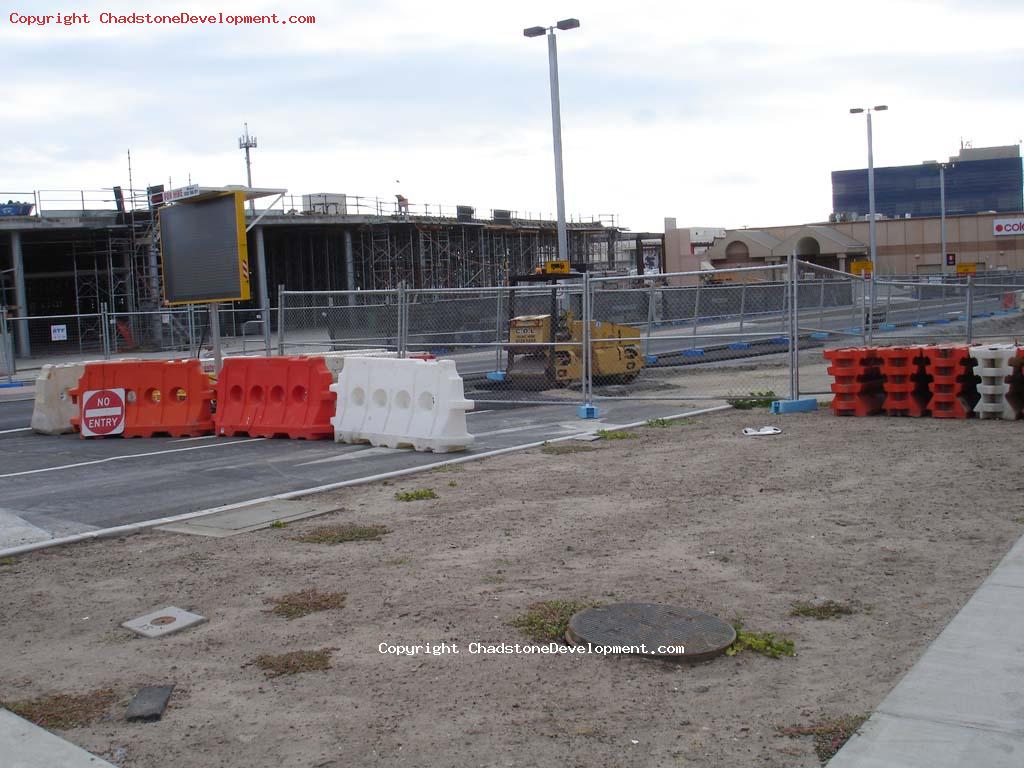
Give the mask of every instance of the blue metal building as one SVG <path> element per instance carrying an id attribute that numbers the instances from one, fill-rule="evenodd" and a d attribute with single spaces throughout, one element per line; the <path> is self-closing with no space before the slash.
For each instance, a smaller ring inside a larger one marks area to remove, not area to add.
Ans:
<path id="1" fill-rule="evenodd" d="M 1024 172 L 1018 146 L 1008 148 L 993 148 L 1004 152 L 966 149 L 945 164 L 946 215 L 973 214 L 984 212 L 1018 212 L 1024 210 Z M 875 168 L 875 190 L 876 212 L 889 218 L 940 216 L 940 166 L 934 162 L 917 165 Z M 869 211 L 867 169 L 832 171 L 833 207 L 834 219 L 847 220 L 865 217 Z M 992 157 L 992 154 L 1013 155 Z"/>

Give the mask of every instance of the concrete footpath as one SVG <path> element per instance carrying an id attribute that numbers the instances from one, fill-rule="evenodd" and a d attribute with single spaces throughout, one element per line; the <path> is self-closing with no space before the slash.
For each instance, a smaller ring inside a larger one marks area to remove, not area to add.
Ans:
<path id="1" fill-rule="evenodd" d="M 43 729 L 36 726 L 6 710 L 0 708 L 0 763 L 6 768 L 114 768 L 111 764 Z"/>
<path id="2" fill-rule="evenodd" d="M 1023 536 L 912 668 L 882 702 L 857 736 L 852 737 L 829 763 L 829 768 L 951 768 L 955 767 L 1018 768 L 1024 765 L 1024 540 Z"/>

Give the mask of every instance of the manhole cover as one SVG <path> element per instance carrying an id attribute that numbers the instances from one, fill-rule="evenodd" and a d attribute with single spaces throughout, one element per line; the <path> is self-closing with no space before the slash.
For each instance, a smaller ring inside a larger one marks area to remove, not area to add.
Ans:
<path id="1" fill-rule="evenodd" d="M 575 614 L 570 621 L 566 638 L 573 644 L 632 649 L 625 652 L 637 655 L 678 657 L 696 660 L 720 654 L 735 641 L 736 633 L 732 626 L 707 613 L 680 607 L 646 603 L 623 603 L 591 608 Z"/>

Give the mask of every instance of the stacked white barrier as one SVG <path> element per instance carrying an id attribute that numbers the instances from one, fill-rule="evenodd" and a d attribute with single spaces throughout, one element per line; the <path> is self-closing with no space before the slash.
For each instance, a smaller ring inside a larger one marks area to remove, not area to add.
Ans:
<path id="1" fill-rule="evenodd" d="M 373 348 L 369 349 L 348 350 L 333 352 L 328 352 L 318 356 L 323 357 L 328 368 L 331 372 L 335 381 L 338 381 L 341 372 L 344 368 L 346 359 L 353 357 L 398 358 L 398 352 L 389 350 L 382 348 Z"/>
<path id="2" fill-rule="evenodd" d="M 332 422 L 336 441 L 350 443 L 367 442 L 375 446 L 411 447 L 418 451 L 447 452 L 469 448 L 474 439 L 467 431 L 466 412 L 473 409 L 474 403 L 464 397 L 463 383 L 452 360 L 393 359 L 370 357 L 348 357 L 338 381 L 330 387 L 337 395 L 337 412 Z"/>
<path id="3" fill-rule="evenodd" d="M 38 433 L 55 435 L 74 432 L 70 419 L 78 414 L 78 407 L 69 393 L 77 384 L 84 371 L 86 363 L 53 364 L 44 365 L 35 381 L 35 394 L 31 428 Z"/>
<path id="4" fill-rule="evenodd" d="M 1007 397 L 1010 390 L 1010 385 L 1007 380 L 1013 372 L 1010 360 L 1017 355 L 1017 347 L 1007 344 L 994 344 L 983 346 L 971 346 L 970 351 L 971 357 L 977 361 L 973 373 L 982 380 L 977 386 L 978 391 L 981 396 L 974 410 L 981 419 L 1001 419 L 1016 420 L 1020 414 Z"/>

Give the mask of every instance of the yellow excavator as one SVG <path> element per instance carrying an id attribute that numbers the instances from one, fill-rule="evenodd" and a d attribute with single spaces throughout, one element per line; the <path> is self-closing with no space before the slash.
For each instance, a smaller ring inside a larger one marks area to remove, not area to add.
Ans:
<path id="1" fill-rule="evenodd" d="M 583 278 L 582 274 L 570 271 L 568 262 L 553 261 L 546 264 L 536 273 L 511 277 L 509 297 L 509 338 L 505 381 L 518 388 L 541 389 L 565 386 L 579 382 L 583 375 L 583 321 L 577 319 L 570 309 L 559 310 L 559 283 Z M 604 382 L 627 383 L 636 378 L 644 366 L 639 330 L 628 326 L 602 321 L 590 321 L 593 379 Z M 520 285 L 551 284 L 551 308 L 547 314 L 515 315 L 515 288 Z"/>

